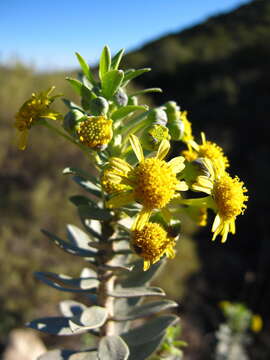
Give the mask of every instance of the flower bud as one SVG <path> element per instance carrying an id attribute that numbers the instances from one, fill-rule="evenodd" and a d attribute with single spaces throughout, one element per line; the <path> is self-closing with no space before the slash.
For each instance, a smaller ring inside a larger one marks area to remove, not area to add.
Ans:
<path id="1" fill-rule="evenodd" d="M 73 132 L 74 129 L 77 122 L 80 121 L 85 115 L 80 111 L 75 109 L 70 111 L 65 115 L 64 119 L 63 124 L 64 129 L 69 132 Z"/>
<path id="2" fill-rule="evenodd" d="M 162 140 L 164 140 L 164 139 L 169 141 L 170 139 L 169 131 L 165 126 L 157 124 L 153 124 L 144 130 L 144 131 L 141 138 L 141 142 L 143 146 L 146 150 L 154 151 L 157 150 Z"/>
<path id="3" fill-rule="evenodd" d="M 166 126 L 168 120 L 167 117 L 166 112 L 165 112 L 163 107 L 159 107 L 150 111 L 148 116 L 147 118 L 147 122 L 149 123 L 161 125 L 164 127 Z"/>
<path id="4" fill-rule="evenodd" d="M 117 105 L 122 106 L 126 106 L 128 102 L 128 97 L 124 90 L 121 88 L 120 87 L 114 96 L 113 99 Z"/>
<path id="5" fill-rule="evenodd" d="M 165 103 L 165 109 L 168 118 L 168 122 L 167 126 L 169 129 L 172 140 L 176 141 L 181 139 L 183 135 L 184 129 L 184 125 L 180 117 L 180 108 L 177 104 L 177 103 L 173 101 L 168 101 L 170 102 Z"/>
<path id="6" fill-rule="evenodd" d="M 109 107 L 109 105 L 107 101 L 104 97 L 97 97 L 93 99 L 92 99 L 89 104 L 89 112 L 94 116 L 104 116 L 107 114 Z"/>

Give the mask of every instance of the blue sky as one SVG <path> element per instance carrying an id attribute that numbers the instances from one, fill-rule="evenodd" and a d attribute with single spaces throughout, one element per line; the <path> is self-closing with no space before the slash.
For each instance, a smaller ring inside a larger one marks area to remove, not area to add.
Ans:
<path id="1" fill-rule="evenodd" d="M 113 53 L 123 47 L 128 51 L 139 47 L 145 43 L 168 33 L 175 32 L 202 21 L 211 16 L 221 12 L 225 12 L 249 2 L 248 0 L 143 0 L 130 1 L 126 0 L 113 1 L 109 0 L 49 0 L 45 1 L 29 0 L 0 0 L 0 62 L 6 62 L 13 58 L 18 58 L 40 70 L 66 69 L 75 67 L 77 63 L 74 54 L 75 50 L 79 52 L 92 64 L 96 62 L 105 43 L 109 45 Z"/>

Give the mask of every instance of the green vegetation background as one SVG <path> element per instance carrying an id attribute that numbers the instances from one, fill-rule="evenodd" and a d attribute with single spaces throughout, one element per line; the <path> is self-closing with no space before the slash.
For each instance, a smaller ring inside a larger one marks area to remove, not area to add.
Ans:
<path id="1" fill-rule="evenodd" d="M 127 55 L 124 61 L 125 67 L 152 67 L 152 72 L 139 79 L 136 86 L 149 87 L 158 86 L 164 89 L 163 95 L 156 94 L 152 100 L 157 106 L 170 99 L 177 100 L 183 110 L 188 110 L 196 135 L 205 130 L 209 139 L 222 145 L 230 159 L 232 175 L 237 174 L 246 183 L 250 198 L 246 214 L 237 221 L 237 236 L 230 236 L 226 245 L 210 242 L 210 228 L 196 234 L 193 241 L 189 240 L 193 232 L 192 224 L 186 221 L 184 227 L 184 235 L 180 241 L 177 259 L 168 263 L 166 272 L 157 280 L 167 291 L 168 295 L 178 300 L 182 304 L 180 312 L 186 325 L 186 335 L 195 359 L 197 352 L 201 353 L 199 359 L 208 359 L 213 345 L 213 336 L 204 336 L 213 333 L 222 318 L 216 304 L 221 300 L 242 301 L 264 318 L 264 331 L 255 338 L 256 345 L 249 350 L 253 359 L 270 359 L 269 326 L 270 281 L 268 275 L 270 266 L 269 255 L 270 251 L 269 232 L 269 177 L 270 53 L 270 2 L 266 0 L 255 0 L 231 13 L 211 18 L 201 24 L 176 34 L 171 34 Z M 54 73 L 40 74 L 18 62 L 8 66 L 0 65 L 0 156 L 1 174 L 0 200 L 1 218 L 0 265 L 1 277 L 0 300 L 0 342 L 4 342 L 9 330 L 36 316 L 55 313 L 55 303 L 68 295 L 47 288 L 33 279 L 32 272 L 40 270 L 53 271 L 71 274 L 78 272 L 81 265 L 49 243 L 39 232 L 40 226 L 63 235 L 65 231 L 64 223 L 78 224 L 75 210 L 67 198 L 79 191 L 70 178 L 61 175 L 61 169 L 69 165 L 88 166 L 86 159 L 70 145 L 51 135 L 44 129 L 34 128 L 30 134 L 29 149 L 22 153 L 16 149 L 15 131 L 12 126 L 15 112 L 33 91 L 39 91 L 53 85 L 67 97 L 76 100 L 71 89 L 64 79 L 67 73 Z M 58 105 L 58 109 L 64 111 L 64 105 Z M 180 152 L 177 143 L 174 152 Z"/>

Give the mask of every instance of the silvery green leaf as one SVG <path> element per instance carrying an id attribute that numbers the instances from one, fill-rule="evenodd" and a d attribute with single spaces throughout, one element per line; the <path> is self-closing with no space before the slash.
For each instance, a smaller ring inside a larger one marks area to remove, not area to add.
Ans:
<path id="1" fill-rule="evenodd" d="M 105 360 L 124 360 L 128 359 L 129 355 L 129 349 L 127 345 L 120 336 L 106 336 L 101 339 L 99 343 L 98 350 L 98 355 L 100 359 Z"/>
<path id="2" fill-rule="evenodd" d="M 73 179 L 77 184 L 90 193 L 95 196 L 99 198 L 103 197 L 102 196 L 102 194 L 99 188 L 90 181 L 83 178 L 79 176 L 74 176 Z"/>
<path id="3" fill-rule="evenodd" d="M 105 46 L 103 49 L 100 59 L 99 68 L 99 74 L 100 80 L 102 80 L 105 74 L 110 70 L 111 62 L 111 57 L 110 50 L 108 46 Z"/>
<path id="4" fill-rule="evenodd" d="M 163 335 L 158 337 L 153 340 L 146 343 L 142 345 L 142 344 L 135 346 L 129 346 L 130 352 L 129 360 L 139 360 L 137 359 L 143 360 L 148 359 L 148 357 L 154 353 L 159 347 L 162 342 L 165 335 L 165 332 Z"/>
<path id="5" fill-rule="evenodd" d="M 73 333 L 70 328 L 69 323 L 69 318 L 65 317 L 49 317 L 45 318 L 42 318 L 34 320 L 25 325 L 36 330 L 40 331 L 54 335 L 61 335 L 66 336 L 73 335 Z"/>
<path id="6" fill-rule="evenodd" d="M 168 327 L 174 325 L 178 321 L 178 317 L 174 315 L 162 315 L 162 316 L 149 320 L 142 325 L 132 329 L 125 333 L 121 334 L 121 336 L 126 342 L 130 346 L 135 346 L 146 343 L 155 339 L 163 335 Z"/>
<path id="7" fill-rule="evenodd" d="M 111 69 L 116 70 L 117 70 L 121 61 L 124 51 L 124 49 L 122 49 L 112 58 L 111 65 Z"/>
<path id="8" fill-rule="evenodd" d="M 130 250 L 130 242 L 127 240 L 122 240 L 118 241 L 114 241 L 113 244 L 113 251 L 117 252 L 118 251 L 126 250 Z"/>
<path id="9" fill-rule="evenodd" d="M 100 267 L 105 270 L 108 270 L 114 272 L 131 272 L 133 268 L 133 266 L 119 266 L 115 265 L 117 266 L 107 265 L 101 265 Z"/>
<path id="10" fill-rule="evenodd" d="M 112 213 L 110 210 L 106 209 L 96 208 L 86 205 L 82 205 L 78 207 L 79 215 L 83 218 L 93 219 L 103 221 L 107 221 L 111 219 L 112 217 Z"/>
<path id="11" fill-rule="evenodd" d="M 126 86 L 131 80 L 143 74 L 144 73 L 151 71 L 151 68 L 145 68 L 136 70 L 134 69 L 130 69 L 126 71 L 125 72 L 124 78 L 122 83 L 122 87 Z"/>
<path id="12" fill-rule="evenodd" d="M 99 286 L 99 281 L 94 278 L 72 278 L 68 276 L 61 274 L 57 274 L 50 272 L 36 272 L 35 277 L 44 283 L 48 285 L 61 291 L 70 292 L 87 292 L 91 289 L 95 289 Z"/>
<path id="13" fill-rule="evenodd" d="M 53 234 L 46 230 L 42 229 L 41 228 L 41 232 L 45 235 L 51 240 L 58 246 L 65 251 L 70 254 L 78 256 L 87 257 L 92 258 L 90 257 L 97 256 L 97 252 L 93 250 L 93 251 L 83 249 L 76 246 L 68 243 L 65 241 L 64 241 L 57 236 Z"/>
<path id="14" fill-rule="evenodd" d="M 167 310 L 169 308 L 176 307 L 179 305 L 175 302 L 170 300 L 159 300 L 161 301 L 157 301 L 149 303 L 148 303 L 131 308 L 127 310 L 122 311 L 120 310 L 117 314 L 116 312 L 114 317 L 116 321 L 124 321 L 133 320 L 138 318 L 145 317 L 152 315 L 161 311 Z"/>
<path id="15" fill-rule="evenodd" d="M 103 239 L 101 232 L 101 225 L 99 221 L 91 219 L 87 219 L 80 217 L 82 224 L 87 232 L 93 237 L 100 240 L 104 240 Z"/>
<path id="16" fill-rule="evenodd" d="M 71 300 L 64 300 L 59 303 L 59 309 L 62 315 L 66 317 L 72 317 L 78 315 L 79 315 L 88 307 L 83 304 L 79 302 Z"/>
<path id="17" fill-rule="evenodd" d="M 156 287 L 141 287 L 123 288 L 119 288 L 119 287 L 114 290 L 108 293 L 109 296 L 120 298 L 119 297 L 131 297 L 150 296 L 163 296 L 165 295 L 164 291 L 160 288 Z"/>
<path id="18" fill-rule="evenodd" d="M 109 99 L 114 95 L 121 85 L 121 83 L 124 77 L 124 72 L 121 70 L 112 70 L 110 71 L 109 71 L 105 74 L 104 75 L 102 79 L 102 92 L 104 96 L 108 99 Z"/>
<path id="19" fill-rule="evenodd" d="M 65 174 L 71 174 L 85 179 L 90 181 L 98 187 L 98 177 L 96 176 L 94 176 L 87 172 L 83 170 L 76 168 L 72 167 L 68 167 L 64 169 L 62 173 Z"/>
<path id="20" fill-rule="evenodd" d="M 64 98 L 62 98 L 63 103 L 71 110 L 77 110 L 83 113 L 84 112 L 82 108 L 78 105 L 68 99 Z"/>
<path id="21" fill-rule="evenodd" d="M 66 77 L 66 79 L 77 93 L 80 95 L 81 95 L 81 90 L 83 85 L 79 80 L 72 78 Z"/>
<path id="22" fill-rule="evenodd" d="M 148 107 L 144 105 L 129 105 L 121 107 L 112 113 L 111 118 L 115 121 L 121 119 L 130 114 L 136 111 L 140 110 L 144 110 L 144 111 L 148 110 Z"/>
<path id="23" fill-rule="evenodd" d="M 75 196 L 71 196 L 69 199 L 75 206 L 86 205 L 94 207 L 98 207 L 96 202 L 89 198 L 85 196 L 81 195 L 73 195 Z"/>
<path id="24" fill-rule="evenodd" d="M 153 92 L 155 92 L 162 93 L 162 89 L 160 88 L 149 88 L 147 89 L 143 89 L 135 92 L 131 94 L 129 94 L 130 97 L 134 96 L 138 96 L 139 95 L 148 93 Z"/>
<path id="25" fill-rule="evenodd" d="M 80 54 L 76 52 L 77 53 L 75 53 L 80 64 L 83 72 L 86 78 L 87 78 L 94 86 L 96 82 L 95 81 L 92 73 L 90 68 L 88 64 Z"/>
<path id="26" fill-rule="evenodd" d="M 124 278 L 121 282 L 121 286 L 125 287 L 142 286 L 146 284 L 156 275 L 158 271 L 164 263 L 162 260 L 152 265 L 147 271 L 143 271 L 143 260 L 139 260 L 134 263 L 134 268 L 131 274 Z"/>
<path id="27" fill-rule="evenodd" d="M 98 306 L 92 306 L 83 311 L 81 314 L 70 319 L 69 324 L 71 329 L 74 333 L 80 331 L 84 329 L 88 330 L 97 328 L 103 325 L 107 319 L 108 315 L 107 311 L 105 308 Z"/>
<path id="28" fill-rule="evenodd" d="M 76 226 L 74 225 L 68 224 L 67 227 L 67 234 L 69 241 L 73 244 L 78 247 L 86 250 L 90 250 L 96 253 L 98 251 L 95 249 L 90 247 L 89 244 L 91 240 L 91 238 L 84 232 Z"/>

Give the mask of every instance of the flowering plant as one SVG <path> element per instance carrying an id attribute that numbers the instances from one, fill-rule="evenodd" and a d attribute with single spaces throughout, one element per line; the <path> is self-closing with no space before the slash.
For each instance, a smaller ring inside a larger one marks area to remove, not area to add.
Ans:
<path id="1" fill-rule="evenodd" d="M 174 258 L 175 246 L 180 233 L 181 215 L 185 213 L 201 226 L 207 225 L 207 213 L 210 208 L 216 215 L 212 226 L 213 240 L 220 234 L 222 242 L 226 241 L 229 233 L 235 234 L 235 219 L 245 210 L 247 198 L 245 186 L 237 177 L 231 177 L 228 173 L 229 162 L 220 146 L 207 140 L 203 132 L 201 145 L 194 140 L 191 123 L 187 120 L 187 111 L 181 111 L 178 105 L 172 101 L 153 109 L 137 104 L 140 94 L 162 91 L 158 88 L 145 89 L 132 94 L 127 93 L 127 86 L 131 80 L 149 71 L 149 68 L 140 69 L 118 70 L 124 52 L 121 50 L 112 58 L 109 49 L 106 45 L 101 55 L 97 80 L 86 61 L 77 53 L 82 72 L 79 80 L 71 78 L 66 79 L 81 97 L 81 105 L 76 104 L 67 99 L 63 99 L 68 108 L 67 114 L 63 115 L 51 110 L 52 103 L 59 95 L 51 96 L 52 88 L 39 94 L 33 94 L 31 99 L 26 101 L 16 115 L 15 125 L 19 134 L 19 149 L 26 149 L 28 130 L 37 125 L 41 125 L 80 148 L 90 162 L 86 171 L 73 167 L 64 169 L 63 173 L 73 175 L 73 180 L 88 192 L 88 196 L 81 195 L 73 196 L 70 201 L 77 207 L 84 231 L 73 225 L 67 225 L 67 242 L 46 230 L 42 231 L 53 243 L 71 255 L 85 258 L 86 266 L 77 279 L 45 271 L 36 273 L 36 277 L 46 284 L 59 290 L 80 293 L 85 296 L 85 303 L 69 300 L 60 302 L 61 316 L 37 319 L 27 324 L 32 328 L 55 335 L 69 335 L 86 333 L 97 339 L 96 346 L 78 351 L 55 350 L 41 356 L 39 360 L 134 359 L 146 359 L 158 348 L 166 334 L 166 329 L 179 321 L 176 315 L 160 313 L 177 306 L 176 302 L 164 299 L 164 291 L 148 284 L 167 258 Z M 187 150 L 179 150 L 176 157 L 170 157 L 171 140 L 183 143 Z M 150 319 L 134 327 L 132 321 L 141 318 Z M 142 302 L 143 297 L 162 297 L 152 302 Z M 58 120 L 58 124 L 54 125 L 47 120 Z"/>

